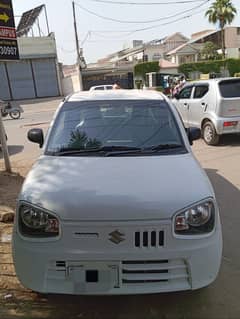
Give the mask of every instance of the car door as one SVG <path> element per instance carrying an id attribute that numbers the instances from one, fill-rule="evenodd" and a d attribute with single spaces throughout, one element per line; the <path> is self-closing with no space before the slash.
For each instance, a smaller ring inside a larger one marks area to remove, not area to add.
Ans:
<path id="1" fill-rule="evenodd" d="M 192 96 L 193 85 L 187 85 L 181 90 L 177 97 L 177 98 L 174 99 L 173 102 L 182 118 L 185 127 L 188 127 L 188 114 L 189 102 Z"/>
<path id="2" fill-rule="evenodd" d="M 195 84 L 193 89 L 192 96 L 192 97 L 189 102 L 188 115 L 188 119 L 190 127 L 191 126 L 199 127 L 201 126 L 201 122 L 205 112 L 207 111 L 208 105 L 208 101 L 209 85 L 206 83 L 202 83 L 200 84 Z"/>

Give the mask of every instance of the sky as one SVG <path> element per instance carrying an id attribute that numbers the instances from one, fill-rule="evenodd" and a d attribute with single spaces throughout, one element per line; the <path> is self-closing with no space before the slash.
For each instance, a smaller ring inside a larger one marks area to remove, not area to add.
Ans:
<path id="1" fill-rule="evenodd" d="M 155 39 L 159 39 L 177 32 L 181 32 L 186 36 L 190 37 L 192 33 L 207 29 L 214 29 L 218 26 L 211 25 L 204 16 L 205 10 L 215 1 L 211 0 L 122 0 L 75 0 L 76 6 L 77 28 L 78 28 L 80 45 L 83 49 L 83 53 L 87 63 L 96 62 L 99 58 L 103 58 L 107 55 L 130 46 L 133 40 L 137 40 L 150 41 Z M 59 61 L 65 64 L 72 64 L 76 62 L 76 51 L 73 22 L 72 5 L 72 0 L 12 0 L 13 4 L 16 24 L 18 24 L 19 17 L 22 13 L 42 4 L 46 5 L 48 18 L 51 31 L 55 33 L 56 38 Z M 240 0 L 232 0 L 232 2 L 237 9 L 238 13 L 232 25 L 235 26 L 240 26 Z M 116 2 L 155 3 L 164 3 L 166 4 L 150 5 L 116 4 Z M 40 24 L 42 32 L 46 34 L 45 14 L 41 13 Z M 105 18 L 104 19 L 86 11 L 87 10 Z M 192 1 L 188 3 L 175 3 L 180 1 L 185 2 Z M 115 3 L 105 3 L 100 1 L 115 2 Z M 36 36 L 37 34 L 37 29 L 33 29 Z M 111 19 L 120 21 L 121 22 L 113 21 Z"/>

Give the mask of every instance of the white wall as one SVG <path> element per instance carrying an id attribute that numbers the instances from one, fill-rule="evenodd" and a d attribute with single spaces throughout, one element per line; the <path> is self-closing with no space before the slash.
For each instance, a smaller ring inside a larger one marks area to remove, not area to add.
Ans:
<path id="1" fill-rule="evenodd" d="M 18 38 L 19 51 L 21 59 L 22 58 L 28 58 L 49 57 L 57 57 L 56 43 L 55 40 L 54 36 L 51 36 L 47 37 L 24 37 Z"/>
<path id="2" fill-rule="evenodd" d="M 62 78 L 62 87 L 63 95 L 66 96 L 73 93 L 79 92 L 80 90 L 79 75 L 73 75 L 71 76 L 67 76 L 69 77 Z"/>
<path id="3" fill-rule="evenodd" d="M 227 48 L 227 57 L 230 58 L 235 58 L 239 59 L 240 57 L 240 53 L 239 48 Z"/>
<path id="4" fill-rule="evenodd" d="M 154 59 L 154 54 L 157 54 L 159 56 L 157 60 L 155 58 L 155 61 L 157 61 L 161 58 L 163 57 L 163 52 L 162 48 L 158 46 L 153 46 L 155 47 L 148 47 L 144 50 L 144 54 L 147 55 L 148 55 L 148 61 L 153 61 Z"/>
<path id="5" fill-rule="evenodd" d="M 165 74 L 172 74 L 173 75 L 178 74 L 178 68 L 177 67 L 175 68 L 168 68 L 160 69 L 160 73 Z"/>

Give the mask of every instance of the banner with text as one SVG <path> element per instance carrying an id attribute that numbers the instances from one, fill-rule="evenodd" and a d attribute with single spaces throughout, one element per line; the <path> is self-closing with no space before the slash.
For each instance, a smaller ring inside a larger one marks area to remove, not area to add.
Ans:
<path id="1" fill-rule="evenodd" d="M 13 9 L 12 4 L 12 0 L 0 0 L 0 60 L 18 60 L 19 58 L 19 53 L 16 33 L 15 26 Z"/>

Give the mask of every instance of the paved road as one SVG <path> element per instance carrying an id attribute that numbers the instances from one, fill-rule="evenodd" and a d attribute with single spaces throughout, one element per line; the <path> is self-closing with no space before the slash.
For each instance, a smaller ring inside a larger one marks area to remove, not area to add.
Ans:
<path id="1" fill-rule="evenodd" d="M 137 296 L 104 297 L 50 296 L 47 303 L 42 310 L 46 318 L 101 318 L 190 318 L 240 318 L 240 251 L 239 247 L 240 217 L 240 137 L 227 137 L 219 147 L 209 147 L 202 141 L 195 142 L 193 149 L 196 156 L 208 174 L 213 184 L 219 204 L 223 229 L 224 245 L 222 265 L 218 279 L 209 287 L 199 291 L 165 294 Z M 54 110 L 59 101 L 52 100 L 47 102 L 40 102 L 24 106 L 25 111 L 23 119 L 18 121 L 9 120 L 4 122 L 9 136 L 9 142 L 12 153 L 12 159 L 15 164 L 19 165 L 25 161 L 34 161 L 40 152 L 36 145 L 28 143 L 25 137 L 28 128 L 27 124 L 33 125 L 34 123 L 49 122 Z M 183 187 L 189 186 L 183 182 Z M 205 259 L 206 265 L 209 260 Z"/>
<path id="2" fill-rule="evenodd" d="M 42 128 L 46 131 L 49 124 L 54 113 L 62 99 L 61 98 L 55 99 L 42 99 L 30 101 L 26 101 L 14 102 L 19 104 L 24 110 L 24 112 L 19 120 L 13 120 L 9 117 L 4 118 L 3 121 L 8 138 L 9 152 L 11 156 L 11 161 L 13 168 L 18 167 L 25 167 L 26 162 L 30 162 L 32 163 L 36 160 L 40 153 L 40 150 L 37 145 L 29 142 L 27 138 L 27 134 L 28 130 L 35 127 Z M 1 153 L 0 158 L 1 160 Z"/>

